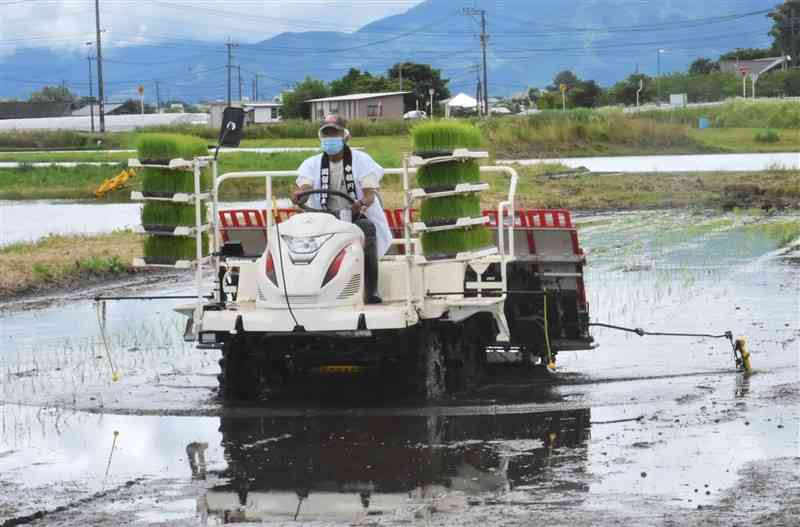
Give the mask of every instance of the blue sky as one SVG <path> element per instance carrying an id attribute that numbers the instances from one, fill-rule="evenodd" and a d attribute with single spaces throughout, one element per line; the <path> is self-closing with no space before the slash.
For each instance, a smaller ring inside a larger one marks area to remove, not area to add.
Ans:
<path id="1" fill-rule="evenodd" d="M 122 46 L 173 39 L 192 39 L 208 41 L 222 41 L 230 36 L 241 42 L 257 42 L 286 31 L 329 30 L 351 32 L 372 21 L 389 15 L 402 13 L 423 0 L 163 0 L 100 0 L 102 27 L 114 38 L 108 40 Z M 94 24 L 94 0 L 0 0 L 0 55 L 10 53 L 19 47 L 46 47 L 54 49 L 74 49 L 83 46 L 85 41 L 93 39 Z"/>

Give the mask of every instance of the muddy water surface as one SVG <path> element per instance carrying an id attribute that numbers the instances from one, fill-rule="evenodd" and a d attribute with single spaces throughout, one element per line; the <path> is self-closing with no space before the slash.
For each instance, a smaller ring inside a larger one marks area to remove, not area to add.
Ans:
<path id="1" fill-rule="evenodd" d="M 656 331 L 733 332 L 748 337 L 756 373 L 748 379 L 735 370 L 726 340 L 669 337 L 647 338 L 597 328 L 598 350 L 560 354 L 557 376 L 494 374 L 483 384 L 432 406 L 420 406 L 387 396 L 368 381 L 343 378 L 298 388 L 298 395 L 273 405 L 221 405 L 214 393 L 217 351 L 198 352 L 180 341 L 181 321 L 166 302 L 108 304 L 105 318 L 110 354 L 123 379 L 114 383 L 92 303 L 79 303 L 2 317 L 0 439 L 0 521 L 47 511 L 43 525 L 127 524 L 211 525 L 239 521 L 260 521 L 266 524 L 341 525 L 527 525 L 534 521 L 558 525 L 649 524 L 729 525 L 735 521 L 787 526 L 800 510 L 800 386 L 798 382 L 800 254 L 797 245 L 799 217 L 648 212 L 582 218 L 581 240 L 588 253 L 587 283 L 593 319 Z M 185 286 L 157 289 L 173 295 L 189 291 Z"/>

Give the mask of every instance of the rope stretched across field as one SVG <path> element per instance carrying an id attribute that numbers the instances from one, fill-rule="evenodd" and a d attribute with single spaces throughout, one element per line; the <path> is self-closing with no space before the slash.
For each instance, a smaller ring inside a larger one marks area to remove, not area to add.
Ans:
<path id="1" fill-rule="evenodd" d="M 727 331 L 722 334 L 689 333 L 677 332 L 650 332 L 646 331 L 641 328 L 633 328 L 595 322 L 597 323 L 590 323 L 589 326 L 602 327 L 636 334 L 640 336 L 665 336 L 690 337 L 729 339 L 733 345 L 733 335 L 731 331 Z"/>

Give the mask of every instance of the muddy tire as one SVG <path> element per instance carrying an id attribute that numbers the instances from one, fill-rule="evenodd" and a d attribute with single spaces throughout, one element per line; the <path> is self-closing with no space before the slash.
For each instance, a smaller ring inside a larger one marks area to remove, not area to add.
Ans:
<path id="1" fill-rule="evenodd" d="M 253 354 L 253 350 L 243 340 L 235 340 L 225 344 L 222 350 L 222 357 L 219 361 L 220 371 L 218 378 L 220 396 L 226 399 L 237 399 L 247 401 L 255 400 L 261 391 L 262 374 L 260 365 Z"/>
<path id="2" fill-rule="evenodd" d="M 444 341 L 441 333 L 434 328 L 428 327 L 422 327 L 418 331 L 415 341 L 415 354 L 416 372 L 414 382 L 416 395 L 427 401 L 439 399 L 447 392 L 447 378 L 445 348 Z"/>

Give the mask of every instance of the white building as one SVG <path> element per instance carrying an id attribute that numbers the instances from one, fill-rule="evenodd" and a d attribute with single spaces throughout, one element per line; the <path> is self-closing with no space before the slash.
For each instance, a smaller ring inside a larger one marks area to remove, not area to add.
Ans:
<path id="1" fill-rule="evenodd" d="M 403 117 L 404 111 L 404 95 L 411 92 L 403 91 L 398 92 L 364 93 L 307 100 L 311 107 L 311 120 L 320 120 L 329 114 L 337 114 L 347 119 L 362 118 L 372 119 L 395 118 L 399 119 Z"/>
<path id="2" fill-rule="evenodd" d="M 279 122 L 282 120 L 281 113 L 282 103 L 270 101 L 259 102 L 241 101 L 232 101 L 230 106 L 243 108 L 245 112 L 245 124 L 265 124 Z M 219 129 L 222 125 L 222 116 L 224 111 L 228 106 L 227 102 L 215 102 L 210 104 L 209 111 L 209 127 Z"/>

